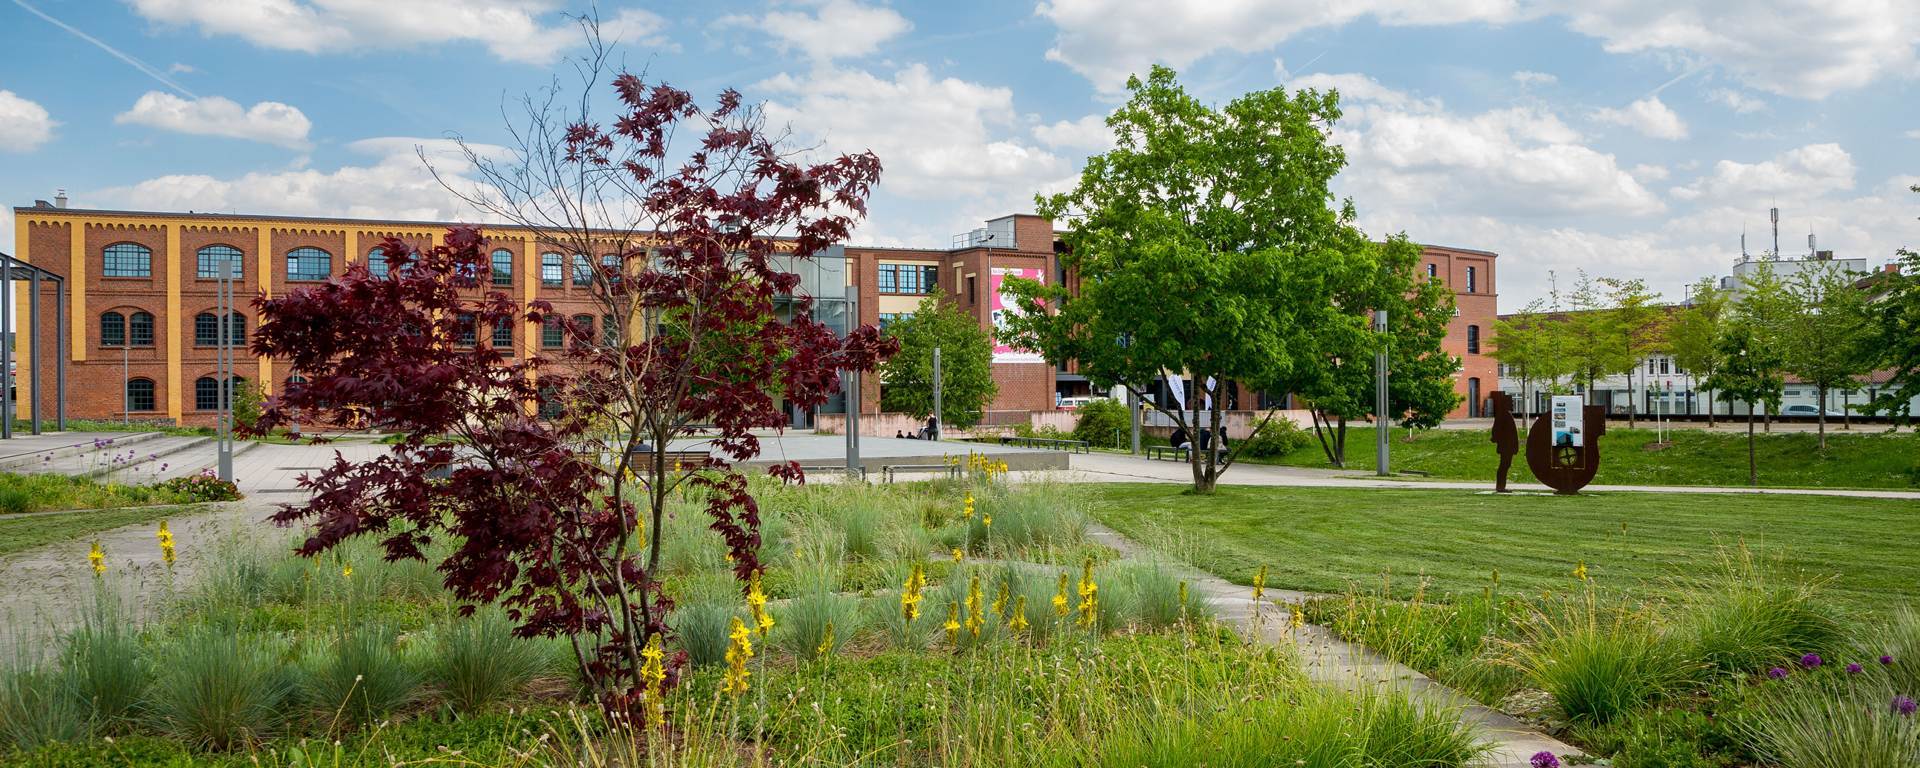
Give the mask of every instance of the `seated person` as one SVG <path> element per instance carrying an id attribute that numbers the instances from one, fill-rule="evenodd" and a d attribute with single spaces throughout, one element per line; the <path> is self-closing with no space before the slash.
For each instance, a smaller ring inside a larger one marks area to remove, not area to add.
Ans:
<path id="1" fill-rule="evenodd" d="M 1170 446 L 1176 449 L 1187 450 L 1190 448 L 1190 439 L 1187 432 L 1181 427 L 1175 427 L 1169 438 Z"/>

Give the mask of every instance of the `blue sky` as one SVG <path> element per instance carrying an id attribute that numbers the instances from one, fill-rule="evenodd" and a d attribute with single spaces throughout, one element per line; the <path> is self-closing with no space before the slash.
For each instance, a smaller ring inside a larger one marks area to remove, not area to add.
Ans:
<path id="1" fill-rule="evenodd" d="M 703 95 L 736 86 L 807 144 L 879 153 L 887 169 L 858 242 L 939 246 L 988 217 L 1031 209 L 1033 193 L 1069 185 L 1085 157 L 1107 146 L 1101 119 L 1118 101 L 1126 74 L 1165 62 L 1210 101 L 1274 86 L 1340 88 L 1347 113 L 1333 134 L 1350 152 L 1336 192 L 1353 198 L 1368 232 L 1498 252 L 1502 311 L 1516 310 L 1582 268 L 1595 275 L 1642 277 L 1676 300 L 1685 281 L 1725 271 L 1745 227 L 1751 252 L 1768 248 L 1767 207 L 1782 208 L 1782 251 L 1802 253 L 1811 227 L 1823 248 L 1883 264 L 1898 246 L 1920 247 L 1920 130 L 1920 4 L 1904 0 L 1071 0 L 953 3 L 810 0 L 620 3 L 598 6 L 628 65 Z M 565 76 L 565 57 L 581 52 L 566 16 L 588 6 L 557 0 L 0 0 L 0 199 L 23 206 L 65 187 L 77 207 L 455 219 L 465 212 L 425 174 L 414 148 L 440 153 L 449 134 L 482 144 L 505 141 L 502 104 Z M 11 217 L 0 223 L 0 244 L 12 245 Z M 464 170 L 442 152 L 442 170 Z"/>

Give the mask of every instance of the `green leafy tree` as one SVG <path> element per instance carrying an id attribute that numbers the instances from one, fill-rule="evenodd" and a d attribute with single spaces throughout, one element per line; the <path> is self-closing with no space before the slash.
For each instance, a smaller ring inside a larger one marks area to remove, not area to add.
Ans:
<path id="1" fill-rule="evenodd" d="M 1667 330 L 1668 348 L 1677 366 L 1688 373 L 1697 389 L 1717 371 L 1721 360 L 1716 345 L 1727 324 L 1729 304 L 1726 293 L 1718 290 L 1712 278 L 1703 278 L 1692 290 L 1690 303 L 1673 316 Z M 1713 390 L 1706 389 L 1707 424 L 1711 428 L 1714 423 Z"/>
<path id="2" fill-rule="evenodd" d="M 1660 296 L 1648 290 L 1644 281 L 1637 279 L 1603 278 L 1599 281 L 1604 288 L 1609 309 L 1605 311 L 1602 327 L 1605 332 L 1607 352 L 1605 356 L 1614 366 L 1609 373 L 1626 374 L 1631 392 L 1628 402 L 1629 428 L 1637 427 L 1637 412 L 1643 407 L 1646 388 L 1643 361 L 1651 351 L 1665 348 L 1664 327 L 1664 312 L 1654 304 Z M 1640 386 L 1633 386 L 1635 374 L 1640 375 Z"/>
<path id="3" fill-rule="evenodd" d="M 1364 321 L 1374 309 L 1386 309 L 1388 321 L 1385 337 L 1348 324 L 1331 324 L 1315 337 L 1311 354 L 1302 356 L 1282 380 L 1283 387 L 1308 401 L 1315 434 L 1331 466 L 1344 467 L 1348 423 L 1373 415 L 1376 405 L 1375 354 L 1384 342 L 1388 352 L 1389 377 L 1387 417 L 1410 429 L 1435 427 L 1462 400 L 1454 388 L 1454 375 L 1460 368 L 1460 361 L 1441 348 L 1454 307 L 1453 292 L 1438 280 L 1427 280 L 1419 269 L 1421 248 L 1400 235 L 1381 243 L 1367 243 L 1347 259 L 1349 268 L 1328 274 L 1335 310 Z"/>
<path id="4" fill-rule="evenodd" d="M 1825 268 L 1811 268 L 1799 271 L 1789 283 L 1794 308 L 1783 329 L 1786 371 L 1816 390 L 1820 448 L 1826 448 L 1826 405 L 1831 390 L 1852 391 L 1859 387 L 1859 378 L 1870 370 L 1878 350 L 1874 347 L 1878 330 L 1869 311 L 1868 295 L 1855 284 L 1860 276 L 1830 264 Z"/>
<path id="5" fill-rule="evenodd" d="M 1560 344 L 1561 336 L 1557 327 L 1564 320 L 1550 315 L 1546 301 L 1536 299 L 1520 312 L 1496 321 L 1493 331 L 1490 356 L 1506 366 L 1510 375 L 1521 382 L 1521 391 L 1517 400 L 1523 415 L 1531 409 L 1533 386 L 1537 384 L 1549 391 L 1553 390 L 1558 379 L 1570 373 L 1570 364 Z"/>
<path id="6" fill-rule="evenodd" d="M 1707 380 L 1706 385 L 1727 397 L 1748 403 L 1747 425 L 1748 429 L 1750 485 L 1758 485 L 1755 454 L 1754 411 L 1756 405 L 1768 406 L 1770 412 L 1780 404 L 1784 382 L 1780 372 L 1785 363 L 1776 349 L 1766 343 L 1756 327 L 1742 317 L 1732 323 L 1716 342 L 1716 351 L 1721 361 L 1715 373 Z"/>
<path id="7" fill-rule="evenodd" d="M 1796 313 L 1796 301 L 1787 284 L 1773 268 L 1770 262 L 1761 261 L 1742 282 L 1740 294 L 1734 306 L 1737 322 L 1745 324 L 1755 347 L 1765 349 L 1761 359 L 1779 362 L 1776 373 L 1784 372 L 1790 320 Z M 1771 417 L 1778 410 L 1778 398 L 1768 404 L 1763 416 L 1763 429 L 1770 432 Z"/>
<path id="8" fill-rule="evenodd" d="M 1037 199 L 1040 214 L 1071 224 L 1060 264 L 1078 275 L 1080 289 L 1071 296 L 1062 286 L 1010 279 L 1008 287 L 1025 311 L 1006 323 L 1009 343 L 1041 351 L 1052 363 L 1072 359 L 1097 387 L 1124 386 L 1194 436 L 1204 427 L 1219 435 L 1228 386 L 1271 389 L 1294 364 L 1313 353 L 1315 337 L 1331 325 L 1366 334 L 1364 318 L 1334 308 L 1328 285 L 1365 261 L 1365 240 L 1352 225 L 1352 204 L 1336 206 L 1327 184 L 1345 165 L 1345 153 L 1327 139 L 1339 112 L 1336 94 L 1278 89 L 1251 92 L 1217 108 L 1190 95 L 1167 67 L 1155 67 L 1146 78 L 1128 79 L 1129 100 L 1107 119 L 1116 148 L 1089 159 L 1074 190 Z M 1195 492 L 1209 493 L 1240 450 L 1237 442 L 1228 452 L 1193 451 L 1189 460 Z M 1166 407 L 1145 394 L 1152 384 L 1171 372 L 1197 384 L 1184 407 Z"/>
<path id="9" fill-rule="evenodd" d="M 1565 319 L 1555 327 L 1556 343 L 1566 352 L 1570 375 L 1573 381 L 1582 384 L 1588 398 L 1593 396 L 1595 382 L 1623 368 L 1622 352 L 1612 343 L 1615 339 L 1603 285 L 1581 271 L 1573 291 L 1569 294 L 1570 306 Z"/>
<path id="10" fill-rule="evenodd" d="M 1890 376 L 1877 396 L 1865 408 L 1872 413 L 1885 413 L 1897 424 L 1912 424 L 1912 399 L 1920 393 L 1920 253 L 1901 248 L 1898 273 L 1881 273 L 1875 277 L 1876 287 L 1881 293 L 1872 310 L 1878 327 L 1878 347 L 1880 351 L 1875 364 L 1890 370 Z M 1920 192 L 1920 185 L 1914 185 L 1911 191 Z"/>
<path id="11" fill-rule="evenodd" d="M 922 299 L 913 314 L 890 322 L 884 332 L 900 342 L 900 351 L 882 366 L 882 406 L 885 410 L 906 413 L 923 420 L 933 413 L 933 349 L 940 348 L 942 389 L 940 423 L 960 429 L 977 424 L 999 390 L 992 376 L 992 337 L 971 317 L 936 292 Z"/>

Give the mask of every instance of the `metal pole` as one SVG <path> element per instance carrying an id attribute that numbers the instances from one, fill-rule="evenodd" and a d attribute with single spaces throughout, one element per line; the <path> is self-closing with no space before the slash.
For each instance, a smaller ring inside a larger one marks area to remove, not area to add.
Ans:
<path id="1" fill-rule="evenodd" d="M 941 428 L 944 421 L 943 400 L 942 348 L 936 347 L 932 353 L 932 410 L 936 420 L 934 429 L 929 432 L 929 440 L 939 440 Z"/>
<path id="2" fill-rule="evenodd" d="M 30 274 L 31 291 L 29 301 L 29 332 L 34 338 L 29 354 L 30 376 L 30 401 L 31 435 L 41 435 L 41 415 L 40 402 L 42 390 L 40 386 L 41 378 L 39 331 L 40 326 L 39 303 L 41 287 L 39 268 L 35 268 Z"/>
<path id="3" fill-rule="evenodd" d="M 4 387 L 0 387 L 0 412 L 4 416 L 0 420 L 0 439 L 13 438 L 14 404 L 14 357 L 12 315 L 15 302 L 13 292 L 13 264 L 9 259 L 0 270 L 0 366 L 5 372 L 6 379 Z"/>
<path id="4" fill-rule="evenodd" d="M 846 374 L 849 385 L 846 397 L 847 431 L 847 471 L 850 478 L 863 478 L 859 447 L 859 415 L 862 397 L 860 372 L 856 369 L 849 369 Z M 850 284 L 847 288 L 847 311 L 849 332 L 859 322 L 858 305 L 858 286 Z"/>
<path id="5" fill-rule="evenodd" d="M 130 424 L 130 412 L 131 408 L 130 391 L 130 349 L 131 315 L 129 315 L 123 328 L 123 427 Z"/>
<path id="6" fill-rule="evenodd" d="M 1375 409 L 1376 431 L 1376 474 L 1380 476 L 1390 476 L 1389 449 L 1389 437 L 1388 354 L 1385 337 L 1387 329 L 1387 311 L 1376 310 L 1374 316 L 1374 330 L 1382 336 L 1379 349 L 1376 353 L 1376 398 Z"/>
<path id="7" fill-rule="evenodd" d="M 66 431 L 66 388 L 65 384 L 68 353 L 67 349 L 66 306 L 65 292 L 67 288 L 66 280 L 60 279 L 55 293 L 56 305 L 55 309 L 56 341 L 54 356 L 56 363 L 55 383 L 56 431 Z"/>
<path id="8" fill-rule="evenodd" d="M 1143 413 L 1142 404 L 1134 391 L 1130 387 L 1127 391 L 1127 398 L 1130 415 L 1131 443 L 1131 454 L 1137 456 L 1141 454 L 1142 419 Z"/>
<path id="9" fill-rule="evenodd" d="M 217 464 L 220 479 L 230 482 L 234 480 L 232 461 L 233 453 L 231 411 L 232 365 L 230 316 L 232 312 L 234 263 L 229 257 L 222 257 L 220 261 L 220 278 L 217 284 L 218 348 L 216 352 L 216 361 L 219 377 L 217 421 Z"/>

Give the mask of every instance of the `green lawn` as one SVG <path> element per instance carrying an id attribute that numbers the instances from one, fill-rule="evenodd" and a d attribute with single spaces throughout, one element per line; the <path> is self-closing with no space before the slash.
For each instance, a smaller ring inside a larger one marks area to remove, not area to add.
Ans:
<path id="1" fill-rule="evenodd" d="M 54 510 L 106 509 L 161 504 L 175 504 L 191 501 L 186 495 L 149 486 L 97 481 L 91 479 L 57 474 L 20 474 L 0 472 L 0 519 L 9 514 Z"/>
<path id="2" fill-rule="evenodd" d="M 181 506 L 153 506 L 47 515 L 0 517 L 0 556 L 56 542 L 76 539 L 121 526 L 192 514 L 200 510 L 197 504 Z"/>
<path id="3" fill-rule="evenodd" d="M 1827 452 L 1818 449 L 1818 436 L 1811 433 L 1760 433 L 1755 444 L 1761 486 L 1783 487 L 1911 488 L 1920 485 L 1920 435 L 1910 431 L 1890 434 L 1881 425 L 1844 432 L 1830 431 Z M 1611 427 L 1602 440 L 1602 460 L 1595 484 L 1748 485 L 1746 434 L 1711 433 L 1695 430 L 1670 430 L 1671 445 L 1655 449 L 1655 432 Z M 1394 431 L 1389 453 L 1395 470 L 1417 470 L 1437 478 L 1491 480 L 1499 460 L 1485 430 L 1428 430 L 1409 437 L 1403 429 Z M 1347 468 L 1371 469 L 1375 455 L 1372 431 L 1349 431 Z M 1317 441 L 1284 456 L 1252 462 L 1323 468 L 1329 465 Z M 1512 480 L 1532 481 L 1522 456 L 1516 458 Z"/>
<path id="4" fill-rule="evenodd" d="M 1667 591 L 1665 582 L 1712 567 L 1721 548 L 1747 544 L 1757 555 L 1806 574 L 1836 579 L 1827 592 L 1853 608 L 1879 611 L 1920 596 L 1920 502 L 1809 496 L 1595 493 L 1572 497 L 1492 494 L 1440 489 L 1323 489 L 1222 486 L 1213 496 L 1197 497 L 1172 484 L 1113 484 L 1098 488 L 1095 513 L 1099 519 L 1136 540 L 1168 549 L 1203 569 L 1244 584 L 1262 564 L 1270 567 L 1269 586 L 1338 593 L 1355 584 L 1375 589 L 1391 573 L 1393 594 L 1410 596 L 1423 575 L 1437 592 L 1480 592 L 1497 568 L 1504 587 L 1534 591 L 1575 589 L 1572 571 L 1582 561 L 1601 586 L 1644 596 Z"/>

